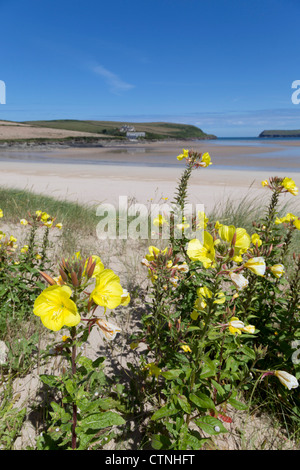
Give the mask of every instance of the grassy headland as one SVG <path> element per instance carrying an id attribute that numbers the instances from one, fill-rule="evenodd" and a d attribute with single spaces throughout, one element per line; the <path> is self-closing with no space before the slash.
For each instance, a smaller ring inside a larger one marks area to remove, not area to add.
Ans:
<path id="1" fill-rule="evenodd" d="M 40 121 L 27 121 L 23 123 L 31 126 L 73 131 L 86 132 L 86 133 L 99 134 L 99 138 L 105 138 L 109 137 L 115 139 L 126 139 L 126 133 L 119 130 L 126 125 L 134 128 L 136 132 L 145 132 L 145 140 L 152 140 L 177 139 L 211 139 L 216 138 L 216 136 L 207 134 L 197 127 L 192 125 L 160 122 L 146 123 L 134 123 L 111 121 L 70 120 L 60 120 Z"/>

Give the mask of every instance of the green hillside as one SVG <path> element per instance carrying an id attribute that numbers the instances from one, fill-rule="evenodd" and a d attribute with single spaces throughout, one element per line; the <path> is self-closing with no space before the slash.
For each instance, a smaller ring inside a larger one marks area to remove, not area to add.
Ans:
<path id="1" fill-rule="evenodd" d="M 100 138 L 104 136 L 110 136 L 114 138 L 125 138 L 125 133 L 120 132 L 120 128 L 125 125 L 134 127 L 136 132 L 145 132 L 146 134 L 145 138 L 148 139 L 201 139 L 216 138 L 215 136 L 206 134 L 202 130 L 195 126 L 183 124 L 177 124 L 160 122 L 146 123 L 137 123 L 110 121 L 71 120 L 53 120 L 49 121 L 26 121 L 22 124 L 28 124 L 32 126 L 60 129 L 98 134 Z"/>

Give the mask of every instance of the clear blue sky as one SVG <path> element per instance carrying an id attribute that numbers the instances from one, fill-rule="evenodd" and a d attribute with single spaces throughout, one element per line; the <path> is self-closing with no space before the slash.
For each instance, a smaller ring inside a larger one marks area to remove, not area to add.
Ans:
<path id="1" fill-rule="evenodd" d="M 300 129 L 300 106 L 292 103 L 292 82 L 300 79 L 300 0 L 139 0 L 86 1 L 66 0 L 0 0 L 0 38 L 1 42 L 0 79 L 6 83 L 6 104 L 0 104 L 0 119 L 19 121 L 41 119 L 86 119 L 140 121 L 169 121 L 195 124 L 207 132 L 222 136 L 256 136 L 262 129 Z"/>

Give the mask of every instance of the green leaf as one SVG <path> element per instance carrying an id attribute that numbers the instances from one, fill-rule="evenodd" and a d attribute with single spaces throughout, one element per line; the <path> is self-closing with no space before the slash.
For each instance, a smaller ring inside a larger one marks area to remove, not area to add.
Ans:
<path id="1" fill-rule="evenodd" d="M 98 430 L 102 429 L 116 425 L 121 425 L 125 423 L 125 420 L 117 413 L 110 411 L 105 412 L 95 413 L 85 418 L 80 421 L 79 426 L 86 429 Z"/>
<path id="2" fill-rule="evenodd" d="M 210 416 L 207 415 L 195 420 L 195 422 L 202 430 L 208 434 L 213 435 L 218 435 L 218 434 L 227 432 L 226 428 L 224 426 L 221 421 L 214 417 Z"/>
<path id="3" fill-rule="evenodd" d="M 247 346 L 245 344 L 241 349 L 241 351 L 249 357 L 254 360 L 256 359 L 256 355 L 254 351 Z"/>
<path id="4" fill-rule="evenodd" d="M 189 396 L 190 401 L 192 401 L 196 406 L 200 408 L 211 409 L 215 409 L 215 407 L 214 403 L 211 398 L 206 395 L 206 394 L 200 392 L 196 392 L 198 393 L 196 394 L 191 393 Z"/>
<path id="5" fill-rule="evenodd" d="M 151 419 L 154 421 L 166 417 L 171 416 L 177 413 L 179 411 L 172 403 L 171 405 L 167 404 L 162 407 L 154 413 Z"/>
<path id="6" fill-rule="evenodd" d="M 248 405 L 241 402 L 233 398 L 229 398 L 228 401 L 233 407 L 239 410 L 246 410 L 248 409 Z"/>
<path id="7" fill-rule="evenodd" d="M 171 443 L 170 439 L 166 436 L 159 434 L 154 434 L 153 436 L 152 434 L 151 444 L 154 449 L 159 450 L 165 450 L 169 448 L 171 444 Z"/>
<path id="8" fill-rule="evenodd" d="M 191 414 L 191 408 L 190 404 L 189 404 L 186 396 L 182 395 L 178 395 L 178 402 L 181 407 L 187 414 Z"/>
<path id="9" fill-rule="evenodd" d="M 216 372 L 216 365 L 210 359 L 206 358 L 203 360 L 204 363 L 201 370 L 200 377 L 201 378 L 206 378 L 210 377 L 215 376 Z"/>
<path id="10" fill-rule="evenodd" d="M 161 374 L 165 379 L 170 380 L 174 379 L 175 378 L 179 377 L 182 372 L 182 370 L 180 369 L 171 369 L 173 370 L 168 370 L 161 373 Z"/>

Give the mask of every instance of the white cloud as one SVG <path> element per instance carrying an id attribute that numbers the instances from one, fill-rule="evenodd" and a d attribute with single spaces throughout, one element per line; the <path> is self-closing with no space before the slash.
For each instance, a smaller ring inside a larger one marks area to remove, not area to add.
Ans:
<path id="1" fill-rule="evenodd" d="M 119 76 L 100 65 L 96 65 L 98 66 L 93 67 L 93 71 L 97 74 L 103 78 L 108 85 L 110 89 L 110 91 L 116 94 L 118 94 L 122 92 L 127 91 L 135 87 L 134 86 L 134 85 L 128 83 L 122 80 Z"/>

